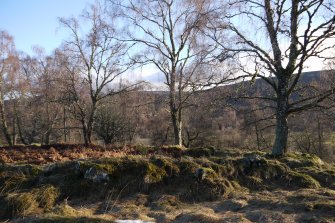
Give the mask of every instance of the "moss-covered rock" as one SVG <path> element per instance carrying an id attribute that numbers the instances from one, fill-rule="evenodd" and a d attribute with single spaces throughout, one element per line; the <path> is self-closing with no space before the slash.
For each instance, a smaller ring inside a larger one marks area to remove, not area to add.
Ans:
<path id="1" fill-rule="evenodd" d="M 203 167 L 196 170 L 201 169 L 203 173 L 203 177 L 200 179 L 196 177 L 193 181 L 189 181 L 189 189 L 184 195 L 185 200 L 190 201 L 198 201 L 215 200 L 220 198 L 224 196 L 227 196 L 238 189 L 235 184 L 231 183 L 228 179 L 218 175 L 212 168 Z"/>
<path id="2" fill-rule="evenodd" d="M 174 162 L 171 158 L 159 156 L 160 157 L 153 157 L 149 160 L 154 164 L 163 169 L 164 169 L 168 177 L 173 177 L 179 174 L 180 172 L 179 166 L 174 163 Z"/>
<path id="3" fill-rule="evenodd" d="M 255 176 L 246 176 L 245 178 L 241 180 L 241 184 L 250 189 L 255 190 L 259 190 L 264 189 L 266 188 L 266 184 L 264 182 L 262 178 Z"/>
<path id="4" fill-rule="evenodd" d="M 287 186 L 292 186 L 300 188 L 311 188 L 316 189 L 321 187 L 319 182 L 309 175 L 306 174 L 293 171 L 290 171 L 287 176 L 286 178 L 286 182 Z"/>
<path id="5" fill-rule="evenodd" d="M 214 155 L 215 151 L 216 150 L 212 147 L 205 148 L 199 147 L 201 148 L 195 148 L 187 149 L 186 151 L 186 155 L 199 158 L 200 157 L 209 157 Z"/>
<path id="6" fill-rule="evenodd" d="M 305 167 L 319 167 L 325 164 L 318 156 L 310 154 L 303 153 L 291 152 L 292 153 L 288 153 L 284 156 L 279 159 L 279 160 L 287 165 L 291 168 L 296 169 L 294 168 Z"/>

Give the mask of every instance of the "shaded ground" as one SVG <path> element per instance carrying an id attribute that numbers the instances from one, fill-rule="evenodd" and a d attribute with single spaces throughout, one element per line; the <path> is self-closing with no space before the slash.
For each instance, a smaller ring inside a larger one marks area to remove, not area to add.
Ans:
<path id="1" fill-rule="evenodd" d="M 11 159 L 13 163 L 3 162 L 0 166 L 0 219 L 11 222 L 113 222 L 117 219 L 139 219 L 150 222 L 283 222 L 335 222 L 335 166 L 324 162 L 314 155 L 291 153 L 284 157 L 275 158 L 263 152 L 253 152 L 208 148 L 203 148 L 187 150 L 176 147 L 148 148 L 141 147 L 123 148 L 106 148 L 96 147 L 88 149 L 75 145 L 70 148 L 17 148 L 12 154 L 23 153 L 27 149 L 34 154 L 43 151 L 44 155 L 55 149 L 67 161 L 59 162 L 51 162 L 46 159 L 36 166 L 36 159 L 28 163 L 26 157 Z M 76 153 L 84 155 L 66 155 Z M 91 159 L 84 159 L 90 154 Z"/>

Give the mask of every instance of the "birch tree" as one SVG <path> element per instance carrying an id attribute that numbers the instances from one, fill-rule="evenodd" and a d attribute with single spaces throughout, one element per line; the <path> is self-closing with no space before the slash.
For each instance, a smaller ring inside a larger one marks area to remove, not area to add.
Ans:
<path id="1" fill-rule="evenodd" d="M 287 141 L 289 132 L 287 119 L 289 115 L 316 107 L 326 98 L 333 94 L 334 86 L 328 87 L 317 93 L 299 87 L 299 81 L 308 62 L 316 58 L 327 59 L 334 48 L 335 26 L 335 18 L 334 14 L 335 6 L 333 0 L 307 0 L 303 1 L 295 0 L 252 0 L 240 1 L 228 0 L 229 14 L 221 17 L 222 23 L 212 23 L 212 30 L 211 37 L 220 43 L 223 50 L 222 58 L 233 57 L 241 62 L 243 74 L 241 77 L 246 77 L 250 79 L 261 78 L 273 91 L 273 95 L 257 97 L 260 99 L 272 102 L 276 117 L 276 133 L 272 151 L 273 155 L 280 155 L 287 152 Z M 229 28 L 233 42 L 229 43 L 219 38 L 222 28 Z M 307 94 L 300 94 L 303 90 Z"/>
<path id="2" fill-rule="evenodd" d="M 215 44 L 209 45 L 202 33 L 202 29 L 206 26 L 214 9 L 212 2 L 203 0 L 197 1 L 167 0 L 152 1 L 150 0 L 136 0 L 122 1 L 118 2 L 114 0 L 110 2 L 121 7 L 126 22 L 130 27 L 127 34 L 126 40 L 135 44 L 133 49 L 137 49 L 138 54 L 135 60 L 143 65 L 149 64 L 153 64 L 160 73 L 164 75 L 164 81 L 169 93 L 168 103 L 170 116 L 174 134 L 174 144 L 182 146 L 183 113 L 183 109 L 189 106 L 188 100 L 192 95 L 192 91 L 199 90 L 190 88 L 192 83 L 206 80 L 212 78 L 203 73 L 200 75 L 199 68 L 210 61 L 211 55 L 215 49 Z"/>
<path id="3" fill-rule="evenodd" d="M 65 19 L 63 18 L 59 21 L 71 32 L 71 38 L 64 45 L 64 57 L 67 60 L 62 64 L 66 66 L 68 74 L 66 78 L 67 91 L 74 102 L 75 110 L 75 117 L 81 122 L 85 144 L 90 144 L 92 135 L 96 111 L 103 99 L 134 88 L 137 84 L 133 84 L 125 86 L 119 83 L 124 73 L 130 69 L 131 63 L 126 60 L 127 56 L 128 48 L 126 44 L 115 39 L 117 34 L 115 26 L 110 21 L 105 15 L 102 6 L 98 3 L 91 6 L 89 10 L 83 13 L 81 20 L 75 18 Z M 80 25 L 85 23 L 85 27 Z"/>
<path id="4" fill-rule="evenodd" d="M 14 141 L 11 135 L 9 131 L 7 118 L 6 115 L 5 102 L 7 92 L 8 94 L 7 81 L 8 77 L 13 77 L 18 68 L 18 60 L 15 47 L 14 41 L 12 36 L 8 33 L 6 31 L 0 30 L 0 116 L 1 128 L 6 140 L 8 145 L 13 145 Z"/>

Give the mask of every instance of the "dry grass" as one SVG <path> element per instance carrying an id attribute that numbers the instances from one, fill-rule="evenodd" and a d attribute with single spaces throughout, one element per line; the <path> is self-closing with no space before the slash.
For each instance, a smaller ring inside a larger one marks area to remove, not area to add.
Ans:
<path id="1" fill-rule="evenodd" d="M 105 158 L 58 162 L 43 166 L 27 164 L 22 165 L 12 164 L 2 164 L 0 168 L 0 219 L 9 219 L 14 222 L 112 222 L 116 219 L 140 219 L 145 221 L 168 222 L 306 222 L 317 222 L 315 218 L 328 222 L 335 221 L 335 167 L 314 156 L 291 153 L 287 157 L 274 158 L 263 152 L 248 152 L 229 150 L 216 150 L 212 148 L 197 149 L 193 151 L 172 147 L 165 147 L 159 150 L 145 148 L 147 154 Z M 85 172 L 94 167 L 99 173 L 108 176 L 107 180 L 98 182 L 85 178 Z M 195 175 L 199 169 L 205 174 L 200 178 Z M 254 164 L 249 160 L 258 160 Z M 67 154 L 66 150 L 61 154 Z"/>

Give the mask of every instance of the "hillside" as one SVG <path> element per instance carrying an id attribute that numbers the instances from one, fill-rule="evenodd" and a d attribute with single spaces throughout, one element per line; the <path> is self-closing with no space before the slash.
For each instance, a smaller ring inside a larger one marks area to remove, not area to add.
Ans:
<path id="1" fill-rule="evenodd" d="M 151 222 L 335 222 L 335 166 L 324 162 L 316 156 L 306 154 L 290 153 L 284 157 L 274 157 L 264 152 L 254 152 L 231 149 L 206 148 L 188 149 L 176 147 L 147 147 L 105 148 L 99 147 L 85 148 L 78 146 L 55 145 L 51 148 L 28 147 L 16 148 L 16 152 L 12 152 L 10 148 L 0 148 L 2 163 L 0 167 L 0 218 L 6 222 L 113 222 L 118 219 L 139 219 Z M 60 155 L 58 160 L 46 159 L 42 160 L 36 154 L 47 153 Z M 22 159 L 23 154 L 31 160 Z M 4 159 L 8 156 L 12 157 L 11 161 Z M 84 151 L 90 151 L 89 156 Z"/>

